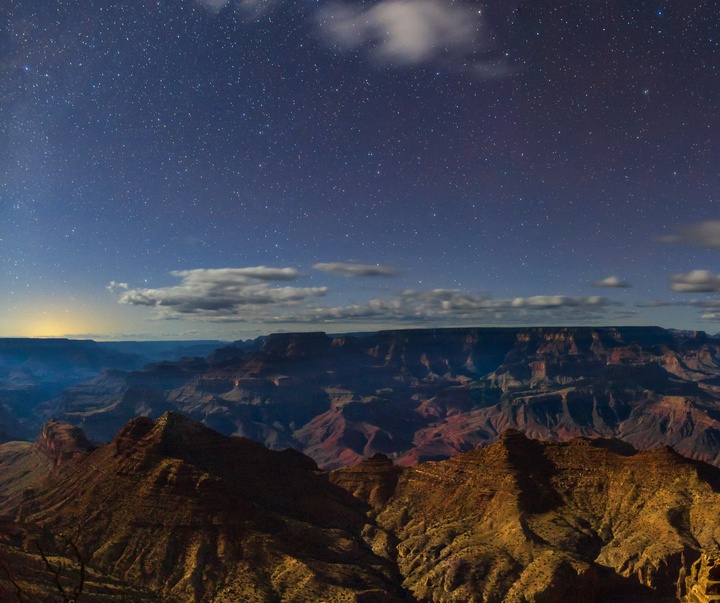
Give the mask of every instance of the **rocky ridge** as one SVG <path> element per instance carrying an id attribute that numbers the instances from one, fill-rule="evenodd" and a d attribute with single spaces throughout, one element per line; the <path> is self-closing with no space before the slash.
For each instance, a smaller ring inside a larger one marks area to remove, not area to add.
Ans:
<path id="1" fill-rule="evenodd" d="M 380 601 L 397 602 L 406 600 L 390 562 L 373 554 L 359 537 L 366 520 L 361 503 L 317 473 L 317 466 L 311 459 L 293 451 L 273 452 L 250 440 L 225 437 L 180 415 L 167 413 L 156 421 L 143 417 L 130 421 L 110 444 L 67 459 L 22 489 L 0 486 L 0 495 L 5 495 L 0 510 L 24 525 L 39 526 L 53 534 L 71 535 L 87 555 L 88 567 L 121 583 L 149 590 L 160 599 L 180 603 L 202 601 L 320 601 Z M 0 448 L 0 464 L 7 452 L 20 465 L 17 451 Z M 17 478 L 8 462 L 9 485 Z"/>
<path id="2" fill-rule="evenodd" d="M 380 453 L 353 466 L 323 474 L 311 459 L 294 451 L 273 452 L 247 439 L 224 436 L 182 416 L 168 412 L 156 421 L 141 416 L 129 422 L 110 444 L 72 455 L 56 466 L 39 445 L 0 445 L 0 467 L 7 479 L 0 483 L 0 558 L 24 592 L 47 592 L 46 576 L 30 543 L 35 539 L 68 567 L 67 581 L 75 579 L 77 563 L 67 551 L 59 550 L 57 534 L 69 535 L 86 560 L 90 579 L 87 601 L 132 600 L 221 603 L 227 601 L 295 602 L 328 601 L 434 603 L 515 603 L 581 600 L 591 602 L 712 601 L 715 595 L 720 537 L 720 469 L 685 458 L 667 447 L 641 452 L 616 439 L 575 438 L 562 442 L 540 442 L 511 429 L 487 447 L 415 467 L 399 467 Z M 32 458 L 46 458 L 44 468 L 28 470 Z M 0 591 L 11 602 L 12 590 L 5 580 Z"/>
<path id="3" fill-rule="evenodd" d="M 396 559 L 406 587 L 420 600 L 444 602 L 605 601 L 684 601 L 684 583 L 678 598 L 680 576 L 720 535 L 715 520 L 718 511 L 717 470 L 708 472 L 667 448 L 639 453 L 617 441 L 576 439 L 561 443 L 541 443 L 511 431 L 487 448 L 404 470 L 389 501 L 374 507 L 377 525 L 396 538 Z M 353 483 L 364 465 L 332 473 L 332 479 L 372 503 Z"/>

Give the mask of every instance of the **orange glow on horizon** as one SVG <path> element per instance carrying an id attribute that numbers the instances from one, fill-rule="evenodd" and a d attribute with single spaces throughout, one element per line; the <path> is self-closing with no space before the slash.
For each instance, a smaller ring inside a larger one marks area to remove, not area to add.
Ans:
<path id="1" fill-rule="evenodd" d="M 114 321 L 107 319 L 106 314 L 102 309 L 90 304 L 64 299 L 47 300 L 27 300 L 23 305 L 19 304 L 13 308 L 0 318 L 0 337 L 56 338 L 60 337 L 79 338 L 92 338 L 109 330 Z"/>
<path id="2" fill-rule="evenodd" d="M 87 322 L 77 318 L 66 316 L 46 316 L 40 315 L 35 320 L 30 319 L 23 331 L 26 332 L 28 337 L 61 337 L 75 333 L 88 333 L 92 331 Z"/>

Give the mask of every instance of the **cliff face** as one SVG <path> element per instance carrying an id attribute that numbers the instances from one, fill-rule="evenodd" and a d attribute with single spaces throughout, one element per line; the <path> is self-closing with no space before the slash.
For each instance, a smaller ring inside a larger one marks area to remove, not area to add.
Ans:
<path id="1" fill-rule="evenodd" d="M 50 459 L 54 466 L 82 455 L 94 448 L 80 428 L 66 424 L 62 424 L 53 419 L 44 425 L 37 441 L 38 449 Z"/>
<path id="2" fill-rule="evenodd" d="M 249 440 L 221 435 L 180 415 L 169 413 L 154 421 L 143 416 L 128 423 L 109 444 L 65 460 L 50 471 L 30 462 L 35 454 L 47 459 L 40 445 L 0 444 L 0 468 L 10 479 L 1 482 L 0 558 L 26 593 L 52 593 L 33 541 L 65 564 L 67 584 L 77 579 L 78 561 L 56 535 L 69 535 L 85 560 L 92 579 L 88 602 L 117 600 L 187 602 L 285 601 L 291 603 L 326 601 L 433 603 L 649 602 L 668 601 L 706 602 L 714 600 L 718 578 L 716 542 L 720 539 L 720 469 L 682 457 L 667 447 L 641 453 L 620 440 L 576 438 L 565 442 L 539 442 L 510 429 L 490 446 L 441 461 L 401 468 L 379 453 L 354 466 L 322 474 L 311 459 L 293 451 L 272 452 Z M 0 581 L 0 595 L 13 602 L 13 591 Z M 24 487 L 15 487 L 21 473 Z"/>
<path id="3" fill-rule="evenodd" d="M 293 447 L 306 453 L 325 468 L 346 466 L 378 452 L 403 465 L 444 458 L 494 442 L 502 431 L 511 427 L 538 439 L 561 440 L 576 436 L 618 437 L 642 449 L 668 443 L 685 456 L 720 463 L 720 342 L 700 334 L 673 333 L 659 328 L 582 328 L 462 329 L 427 329 L 381 332 L 364 337 L 329 337 L 321 333 L 272 335 L 255 351 L 228 347 L 203 360 L 165 363 L 130 373 L 114 372 L 66 391 L 56 402 L 52 414 L 84 428 L 93 440 L 108 441 L 123 424 L 136 415 L 156 417 L 169 410 L 185 414 L 225 434 L 243 435 L 277 449 Z"/>

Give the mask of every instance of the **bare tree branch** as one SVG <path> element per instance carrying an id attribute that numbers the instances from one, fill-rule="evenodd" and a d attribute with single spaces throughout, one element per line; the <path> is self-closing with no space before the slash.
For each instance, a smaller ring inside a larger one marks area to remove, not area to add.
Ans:
<path id="1" fill-rule="evenodd" d="M 35 541 L 36 546 L 47 569 L 53 574 L 56 587 L 62 596 L 65 603 L 69 603 L 70 600 L 67 595 L 60 581 L 60 575 L 64 567 L 62 563 L 58 563 L 58 567 L 54 569 L 38 541 Z"/>
<path id="2" fill-rule="evenodd" d="M 3 562 L 0 562 L 0 566 L 4 571 L 9 581 L 16 590 L 16 593 L 19 603 L 26 603 L 24 592 L 10 570 Z"/>
<path id="3" fill-rule="evenodd" d="M 69 539 L 63 534 L 59 534 L 59 536 L 72 550 L 79 564 L 79 577 L 77 585 L 74 588 L 72 597 L 69 601 L 69 603 L 76 603 L 83 591 L 85 580 L 86 563 L 83 555 L 81 554 L 76 542 Z"/>

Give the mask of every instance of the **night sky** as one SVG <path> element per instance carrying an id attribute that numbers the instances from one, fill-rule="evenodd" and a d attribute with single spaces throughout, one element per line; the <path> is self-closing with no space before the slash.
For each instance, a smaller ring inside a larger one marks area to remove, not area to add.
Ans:
<path id="1" fill-rule="evenodd" d="M 209 338 L 238 339 L 281 330 L 363 331 L 379 328 L 433 326 L 654 324 L 684 329 L 720 330 L 720 25 L 717 3 L 700 1 L 454 0 L 2 0 L 0 7 L 0 336 L 67 336 L 112 339 Z"/>

